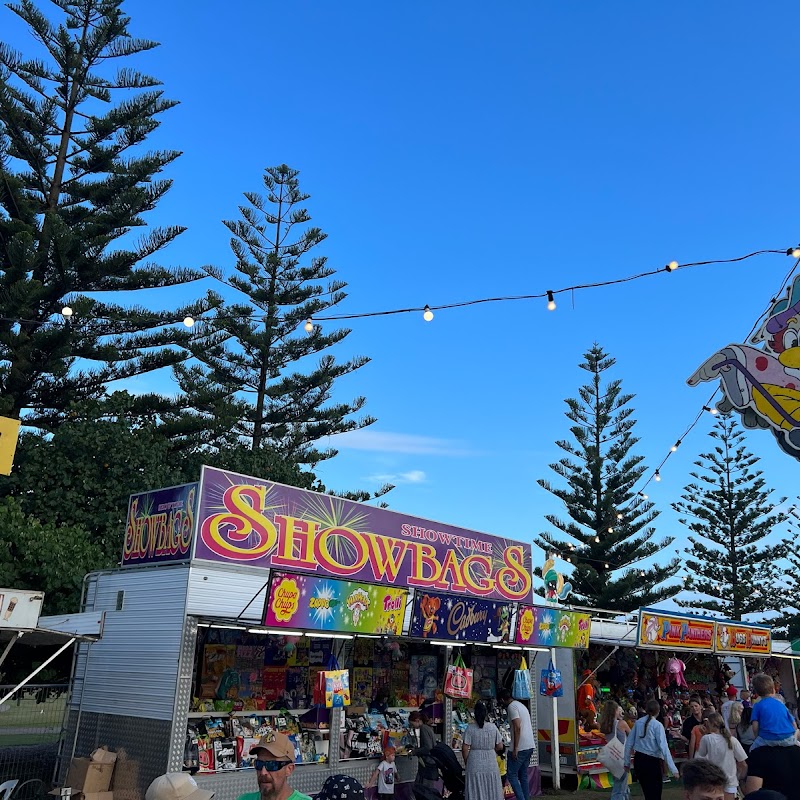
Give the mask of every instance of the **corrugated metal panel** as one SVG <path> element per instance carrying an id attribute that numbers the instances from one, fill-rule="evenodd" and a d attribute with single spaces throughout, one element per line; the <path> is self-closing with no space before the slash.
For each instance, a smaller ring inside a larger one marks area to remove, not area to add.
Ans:
<path id="1" fill-rule="evenodd" d="M 189 569 L 184 566 L 126 570 L 99 575 L 92 596 L 93 612 L 106 611 L 103 638 L 89 647 L 87 667 L 84 652 L 79 655 L 76 678 L 80 679 L 86 666 L 85 681 L 81 687 L 83 696 L 82 709 L 87 712 L 172 720 L 185 609 Z M 119 591 L 124 592 L 123 609 L 116 611 Z"/>
<path id="2" fill-rule="evenodd" d="M 266 595 L 266 586 L 269 575 L 267 569 L 225 566 L 202 562 L 193 562 L 190 572 L 187 614 L 202 617 L 217 617 L 231 619 L 239 618 L 246 622 L 257 623 L 261 621 Z"/>
<path id="3" fill-rule="evenodd" d="M 50 616 L 41 616 L 37 627 L 51 631 L 60 631 L 89 636 L 100 636 L 102 629 L 102 612 L 87 612 L 77 614 Z"/>

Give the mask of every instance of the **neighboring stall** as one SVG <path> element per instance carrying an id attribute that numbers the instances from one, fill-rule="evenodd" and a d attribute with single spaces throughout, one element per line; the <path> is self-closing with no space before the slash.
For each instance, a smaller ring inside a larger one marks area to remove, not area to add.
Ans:
<path id="1" fill-rule="evenodd" d="M 85 608 L 106 611 L 105 637 L 79 659 L 69 721 L 78 755 L 90 752 L 98 742 L 120 752 L 115 775 L 140 796 L 154 776 L 169 770 L 198 769 L 197 782 L 225 800 L 256 790 L 255 775 L 248 767 L 248 743 L 267 729 L 283 730 L 295 741 L 294 788 L 314 794 L 332 770 L 351 774 L 366 782 L 376 762 L 367 759 L 390 739 L 404 750 L 410 743 L 407 713 L 420 707 L 439 722 L 439 736 L 451 741 L 452 701 L 441 696 L 445 671 L 456 649 L 479 668 L 481 685 L 501 680 L 503 639 L 509 637 L 515 604 L 532 600 L 531 547 L 527 545 L 250 477 L 204 467 L 200 482 L 132 497 L 129 509 L 122 569 L 89 576 Z M 331 673 L 335 666 L 346 671 L 349 706 L 328 708 L 318 692 L 319 672 Z M 398 758 L 401 781 L 415 778 L 417 758 Z M 382 714 L 369 712 L 382 687 L 388 687 L 387 709 Z M 436 601 L 450 612 L 464 599 L 470 599 L 437 623 L 430 612 Z"/>
<path id="2" fill-rule="evenodd" d="M 606 770 L 597 760 L 597 755 L 604 742 L 597 725 L 602 704 L 608 699 L 615 699 L 635 719 L 648 699 L 655 697 L 662 702 L 669 744 L 675 760 L 679 762 L 687 757 L 686 745 L 680 737 L 681 714 L 691 692 L 700 691 L 721 695 L 728 683 L 741 689 L 746 686 L 744 656 L 763 656 L 771 653 L 771 634 L 769 628 L 750 624 L 709 618 L 650 608 L 643 608 L 632 615 L 584 609 L 592 615 L 589 647 L 558 656 L 564 684 L 564 698 L 559 701 L 560 765 L 563 771 L 581 776 L 581 786 L 607 789 L 611 782 Z M 543 723 L 539 732 L 540 746 L 549 752 L 550 742 Z M 539 707 L 545 710 L 549 704 L 545 699 Z M 551 761 L 542 752 L 542 764 Z"/>

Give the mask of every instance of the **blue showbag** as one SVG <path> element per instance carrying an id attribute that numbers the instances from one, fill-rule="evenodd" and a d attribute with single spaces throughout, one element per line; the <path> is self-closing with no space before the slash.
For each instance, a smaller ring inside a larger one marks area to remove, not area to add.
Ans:
<path id="1" fill-rule="evenodd" d="M 531 678 L 527 663 L 523 655 L 519 669 L 515 670 L 512 688 L 512 695 L 515 699 L 522 700 L 526 700 L 531 699 Z"/>
<path id="2" fill-rule="evenodd" d="M 540 695 L 547 697 L 563 697 L 563 688 L 561 672 L 555 668 L 551 659 L 547 668 L 542 671 L 540 686 Z"/>

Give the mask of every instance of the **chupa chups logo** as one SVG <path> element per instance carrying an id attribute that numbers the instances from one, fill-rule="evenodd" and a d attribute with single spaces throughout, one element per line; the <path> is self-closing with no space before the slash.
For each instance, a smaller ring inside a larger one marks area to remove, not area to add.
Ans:
<path id="1" fill-rule="evenodd" d="M 295 579 L 284 579 L 276 588 L 273 594 L 272 609 L 276 619 L 283 622 L 289 621 L 297 611 L 299 606 L 300 591 Z"/>
<path id="2" fill-rule="evenodd" d="M 526 641 L 530 639 L 533 633 L 534 627 L 534 616 L 533 612 L 530 608 L 526 608 L 523 612 L 520 619 L 520 635 L 522 639 Z"/>

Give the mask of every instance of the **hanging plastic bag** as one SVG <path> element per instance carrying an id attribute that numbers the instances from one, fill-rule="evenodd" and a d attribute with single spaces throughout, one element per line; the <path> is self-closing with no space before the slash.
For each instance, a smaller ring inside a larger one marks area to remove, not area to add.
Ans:
<path id="1" fill-rule="evenodd" d="M 514 676 L 512 690 L 512 698 L 519 700 L 527 700 L 531 699 L 531 677 L 525 657 L 522 656 L 520 667 L 514 672 Z"/>
<path id="2" fill-rule="evenodd" d="M 448 666 L 444 686 L 444 694 L 449 697 L 459 699 L 469 699 L 472 693 L 473 679 L 473 670 L 467 668 L 460 653 L 454 657 L 453 664 Z"/>
<path id="3" fill-rule="evenodd" d="M 350 706 L 350 698 L 349 671 L 340 669 L 337 658 L 332 654 L 328 662 L 327 668 L 324 673 L 319 673 L 324 676 L 325 692 L 325 706 L 329 708 Z"/>
<path id="4" fill-rule="evenodd" d="M 551 659 L 546 669 L 542 671 L 540 686 L 540 695 L 547 697 L 559 697 L 563 696 L 563 688 L 561 671 L 556 669 Z"/>
<path id="5" fill-rule="evenodd" d="M 624 746 L 616 736 L 617 724 L 615 719 L 613 734 L 608 740 L 606 744 L 599 750 L 597 758 L 600 763 L 607 768 L 615 778 L 619 779 L 625 774 L 624 763 Z"/>

